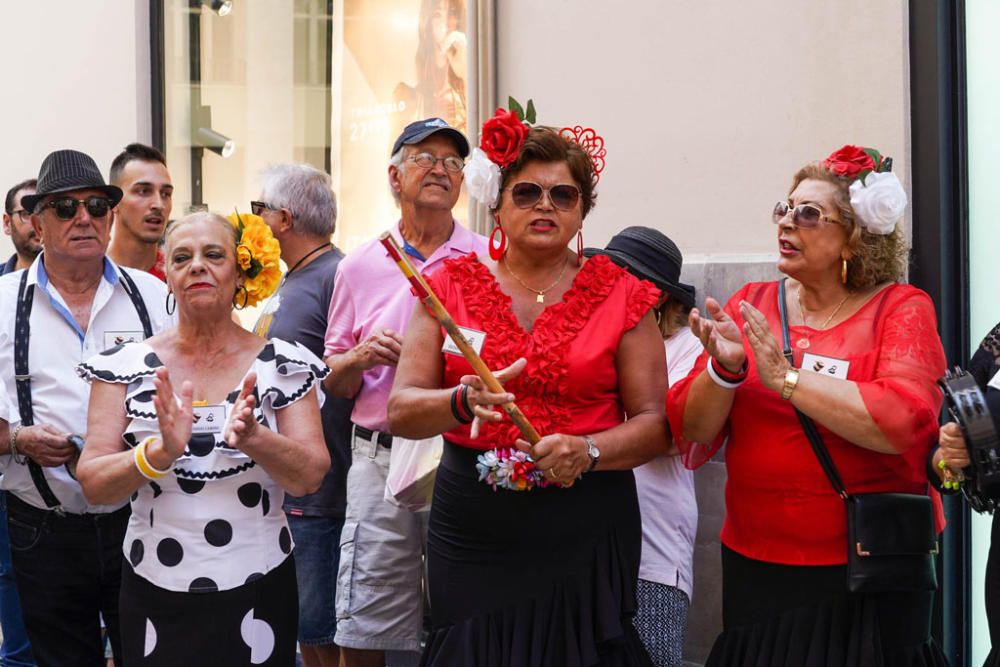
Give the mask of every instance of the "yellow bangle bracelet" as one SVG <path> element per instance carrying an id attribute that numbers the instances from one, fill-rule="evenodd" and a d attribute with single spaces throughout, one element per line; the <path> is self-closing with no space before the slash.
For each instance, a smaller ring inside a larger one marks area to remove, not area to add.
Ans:
<path id="1" fill-rule="evenodd" d="M 158 469 L 151 465 L 146 457 L 146 445 L 159 439 L 154 436 L 150 436 L 143 440 L 134 450 L 134 460 L 136 467 L 142 476 L 150 480 L 155 480 L 164 477 L 169 473 L 171 468 L 164 470 Z"/>

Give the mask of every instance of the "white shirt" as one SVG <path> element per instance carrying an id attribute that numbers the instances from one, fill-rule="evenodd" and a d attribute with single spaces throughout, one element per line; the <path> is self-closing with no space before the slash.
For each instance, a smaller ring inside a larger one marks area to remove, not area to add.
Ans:
<path id="1" fill-rule="evenodd" d="M 642 550 L 639 579 L 680 588 L 691 598 L 693 587 L 693 554 L 697 525 L 697 506 L 692 472 L 685 467 L 680 456 L 661 455 L 634 470 L 642 519 Z M 673 384 L 686 376 L 703 350 L 701 343 L 688 327 L 684 327 L 665 341 L 669 384 Z"/>
<path id="2" fill-rule="evenodd" d="M 43 252 L 28 269 L 28 285 L 35 285 L 30 321 L 29 364 L 34 421 L 35 425 L 50 424 L 61 431 L 86 435 L 90 386 L 76 374 L 76 365 L 115 344 L 118 339 L 132 337 L 142 340 L 142 325 L 134 305 L 121 284 L 117 265 L 105 258 L 104 273 L 93 300 L 86 334 L 73 319 L 65 301 L 48 279 L 44 269 Z M 0 379 L 7 397 L 11 427 L 20 422 L 14 376 L 14 329 L 18 290 L 23 271 L 17 271 L 0 277 Z M 65 466 L 43 468 L 46 480 L 65 511 L 76 514 L 111 512 L 125 505 L 89 505 L 84 497 L 80 485 L 69 476 Z M 166 287 L 160 280 L 144 272 L 128 270 L 145 303 L 154 333 L 173 325 L 174 321 L 165 311 Z M 27 503 L 42 509 L 47 509 L 31 478 L 27 465 L 16 464 L 10 454 L 0 456 L 0 468 L 4 472 L 0 486 Z"/>

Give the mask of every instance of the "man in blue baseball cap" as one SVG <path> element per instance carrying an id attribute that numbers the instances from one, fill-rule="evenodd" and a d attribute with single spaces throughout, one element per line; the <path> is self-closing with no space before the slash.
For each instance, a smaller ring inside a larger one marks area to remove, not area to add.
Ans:
<path id="1" fill-rule="evenodd" d="M 411 293 L 408 283 L 376 238 L 360 246 L 340 263 L 330 305 L 324 355 L 335 377 L 324 385 L 333 395 L 354 399 L 351 432 L 352 461 L 347 480 L 347 499 L 337 586 L 337 627 L 335 639 L 345 667 L 384 666 L 384 651 L 419 651 L 422 625 L 422 554 L 426 531 L 426 512 L 416 513 L 386 501 L 384 495 L 393 437 L 388 428 L 387 404 L 402 343 L 402 334 L 418 301 Z M 451 215 L 463 184 L 463 159 L 470 151 L 465 136 L 439 118 L 430 118 L 408 125 L 394 143 L 388 169 L 389 185 L 401 211 L 400 220 L 389 230 L 422 274 L 431 274 L 449 259 L 486 251 L 486 239 L 460 226 Z"/>

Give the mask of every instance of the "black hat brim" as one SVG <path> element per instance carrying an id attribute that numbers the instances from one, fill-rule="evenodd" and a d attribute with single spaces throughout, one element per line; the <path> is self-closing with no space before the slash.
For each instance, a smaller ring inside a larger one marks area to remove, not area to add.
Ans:
<path id="1" fill-rule="evenodd" d="M 112 208 L 116 206 L 120 202 L 123 197 L 123 192 L 119 187 L 112 185 L 102 185 L 82 184 L 69 187 L 61 187 L 55 191 L 23 196 L 21 200 L 22 207 L 29 212 L 34 213 L 37 204 L 47 197 L 80 190 L 97 190 L 102 192 L 107 195 L 111 203 Z"/>
<path id="2" fill-rule="evenodd" d="M 632 257 L 612 250 L 593 248 L 585 248 L 584 257 L 591 257 L 595 255 L 603 255 L 607 256 L 618 265 L 647 281 L 652 283 L 688 308 L 694 308 L 696 291 L 693 286 L 682 283 L 673 283 L 663 279 L 662 275 L 652 268 Z"/>

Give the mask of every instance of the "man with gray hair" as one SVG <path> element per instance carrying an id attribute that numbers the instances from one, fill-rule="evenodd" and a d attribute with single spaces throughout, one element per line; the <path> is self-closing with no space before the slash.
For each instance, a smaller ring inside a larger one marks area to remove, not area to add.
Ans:
<path id="1" fill-rule="evenodd" d="M 338 620 L 337 643 L 341 646 L 344 667 L 383 667 L 386 651 L 419 651 L 422 620 L 421 559 L 427 517 L 396 506 L 383 499 L 393 438 L 388 431 L 387 405 L 404 330 L 418 302 L 405 279 L 376 238 L 354 250 L 342 263 L 330 307 L 325 352 L 331 372 L 324 384 L 333 394 L 356 399 L 353 410 L 352 461 L 347 483 L 347 506 L 338 579 Z M 467 230 L 454 220 L 452 211 L 458 200 L 463 179 L 463 159 L 470 152 L 466 136 L 439 118 L 429 118 L 409 124 L 394 143 L 388 168 L 389 184 L 399 203 L 401 216 L 389 231 L 422 273 L 432 274 L 449 259 L 486 251 L 486 239 Z"/>
<path id="2" fill-rule="evenodd" d="M 337 269 L 344 254 L 329 241 L 335 228 L 337 205 L 328 174 L 305 164 L 280 164 L 264 170 L 260 200 L 251 202 L 251 211 L 264 219 L 281 245 L 281 257 L 288 268 L 278 289 L 266 304 L 254 328 L 258 335 L 302 344 L 319 357 L 323 356 L 328 307 L 332 296 Z M 320 414 L 332 466 L 318 492 L 302 497 L 286 496 L 284 507 L 294 540 L 299 599 L 299 625 L 298 636 L 305 667 L 326 667 L 339 665 L 339 649 L 334 642 L 337 627 L 335 603 L 336 577 L 340 554 L 340 537 L 345 515 L 347 470 L 350 464 L 350 414 L 353 401 L 327 395 Z"/>

